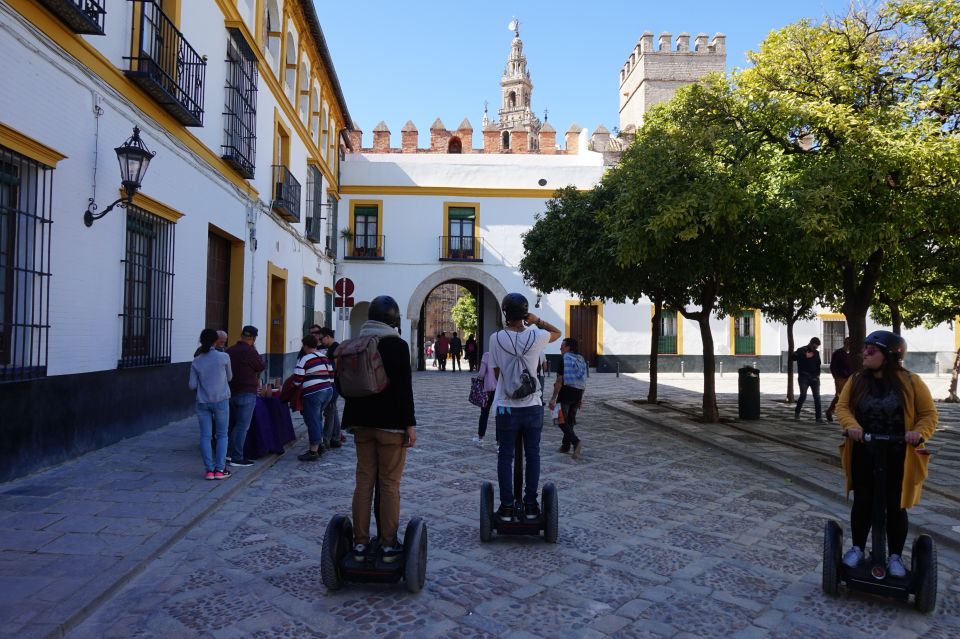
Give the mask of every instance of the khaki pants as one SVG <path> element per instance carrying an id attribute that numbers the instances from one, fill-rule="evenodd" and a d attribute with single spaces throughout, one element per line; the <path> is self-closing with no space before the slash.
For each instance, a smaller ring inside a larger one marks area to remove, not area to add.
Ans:
<path id="1" fill-rule="evenodd" d="M 396 546 L 400 511 L 400 499 L 399 486 L 405 463 L 406 449 L 403 445 L 406 439 L 406 433 L 385 431 L 374 428 L 360 428 L 355 434 L 355 444 L 357 453 L 356 482 L 352 505 L 354 536 L 354 544 L 368 544 L 370 539 L 371 504 L 375 485 L 379 484 L 377 523 L 380 540 L 384 546 Z"/>
<path id="2" fill-rule="evenodd" d="M 844 387 L 848 380 L 848 378 L 834 378 L 835 386 L 835 394 L 831 403 L 826 412 L 828 419 L 833 416 L 839 398 Z"/>

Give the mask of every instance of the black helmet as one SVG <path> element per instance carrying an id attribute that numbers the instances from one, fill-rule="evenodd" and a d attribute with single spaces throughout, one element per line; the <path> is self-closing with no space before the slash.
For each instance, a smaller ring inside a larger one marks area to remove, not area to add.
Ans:
<path id="1" fill-rule="evenodd" d="M 879 330 L 871 333 L 864 339 L 864 344 L 876 346 L 889 358 L 893 358 L 898 362 L 902 362 L 904 356 L 906 352 L 906 342 L 902 337 L 892 332 L 884 330 Z"/>
<path id="2" fill-rule="evenodd" d="M 503 299 L 501 303 L 501 308 L 507 322 L 512 321 L 525 319 L 528 314 L 528 301 L 521 293 L 508 293 Z"/>
<path id="3" fill-rule="evenodd" d="M 390 296 L 384 294 L 373 299 L 370 303 L 368 314 L 368 319 L 381 322 L 395 328 L 400 328 L 400 312 L 397 302 Z"/>

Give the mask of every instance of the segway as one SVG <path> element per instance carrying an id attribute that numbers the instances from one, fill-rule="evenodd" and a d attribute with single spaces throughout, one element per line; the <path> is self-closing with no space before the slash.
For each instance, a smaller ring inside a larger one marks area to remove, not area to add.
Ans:
<path id="1" fill-rule="evenodd" d="M 425 582 L 427 558 L 427 526 L 420 517 L 415 517 L 408 522 L 402 541 L 403 553 L 394 563 L 383 561 L 379 537 L 371 538 L 362 561 L 357 561 L 353 553 L 354 541 L 352 523 L 348 516 L 336 513 L 331 519 L 325 531 L 321 554 L 321 580 L 330 591 L 340 589 L 345 582 L 386 583 L 395 583 L 403 579 L 409 592 L 416 593 L 422 589 Z M 375 512 L 378 511 L 379 496 L 375 494 Z"/>
<path id="2" fill-rule="evenodd" d="M 482 542 L 491 541 L 494 530 L 500 535 L 539 535 L 542 530 L 545 541 L 549 543 L 556 543 L 558 538 L 558 500 L 556 486 L 551 482 L 546 482 L 543 486 L 541 494 L 541 513 L 535 518 L 526 518 L 522 499 L 523 489 L 523 442 L 522 435 L 517 436 L 514 465 L 514 516 L 507 520 L 497 515 L 494 506 L 494 492 L 493 483 L 486 481 L 482 482 L 480 494 L 480 538 Z"/>
<path id="3" fill-rule="evenodd" d="M 927 535 L 919 535 L 912 544 L 911 565 L 904 578 L 887 574 L 886 509 L 886 471 L 885 464 L 887 448 L 890 444 L 904 443 L 904 437 L 897 435 L 884 435 L 864 433 L 864 444 L 874 461 L 874 478 L 873 519 L 871 529 L 871 551 L 858 566 L 851 568 L 842 563 L 843 532 L 840 525 L 834 520 L 828 520 L 825 525 L 823 559 L 822 588 L 827 595 L 837 596 L 841 582 L 845 583 L 847 588 L 908 601 L 913 594 L 915 607 L 922 613 L 931 613 L 936 606 L 937 590 L 937 555 L 933 539 Z M 924 448 L 922 454 L 929 454 Z"/>

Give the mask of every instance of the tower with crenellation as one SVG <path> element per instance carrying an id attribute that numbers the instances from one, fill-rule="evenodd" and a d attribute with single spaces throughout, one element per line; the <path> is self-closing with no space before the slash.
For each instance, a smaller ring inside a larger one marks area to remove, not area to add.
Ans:
<path id="1" fill-rule="evenodd" d="M 678 34 L 675 48 L 671 44 L 672 36 L 669 32 L 661 33 L 655 48 L 653 34 L 648 31 L 643 33 L 620 71 L 619 84 L 619 128 L 625 131 L 632 125 L 637 128 L 642 126 L 644 114 L 657 103 L 668 101 L 679 88 L 698 81 L 710 72 L 724 73 L 726 69 L 726 49 L 725 36 L 719 32 L 710 39 L 703 33 L 696 35 L 692 49 L 689 33 Z"/>

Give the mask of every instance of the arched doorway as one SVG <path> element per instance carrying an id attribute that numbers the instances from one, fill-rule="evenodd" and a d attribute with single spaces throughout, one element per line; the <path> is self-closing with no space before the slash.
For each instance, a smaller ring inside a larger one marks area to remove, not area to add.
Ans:
<path id="1" fill-rule="evenodd" d="M 458 265 L 446 267 L 432 274 L 422 281 L 410 296 L 406 316 L 410 321 L 410 342 L 412 349 L 413 364 L 420 370 L 426 370 L 424 347 L 426 324 L 425 310 L 429 296 L 440 285 L 450 283 L 466 288 L 477 302 L 478 314 L 478 323 L 477 338 L 481 352 L 486 349 L 489 335 L 503 326 L 498 302 L 508 293 L 497 279 L 481 269 L 475 267 Z"/>

